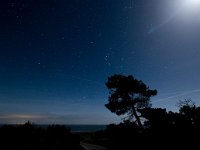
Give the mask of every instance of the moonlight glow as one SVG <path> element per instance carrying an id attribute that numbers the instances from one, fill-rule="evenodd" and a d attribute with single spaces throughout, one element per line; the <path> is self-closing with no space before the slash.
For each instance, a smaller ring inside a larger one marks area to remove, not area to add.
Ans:
<path id="1" fill-rule="evenodd" d="M 200 4 L 200 0 L 185 0 L 185 2 L 187 5 L 195 7 L 195 6 Z"/>
<path id="2" fill-rule="evenodd" d="M 200 9 L 200 0 L 184 0 L 184 11 L 189 12 L 195 12 Z"/>

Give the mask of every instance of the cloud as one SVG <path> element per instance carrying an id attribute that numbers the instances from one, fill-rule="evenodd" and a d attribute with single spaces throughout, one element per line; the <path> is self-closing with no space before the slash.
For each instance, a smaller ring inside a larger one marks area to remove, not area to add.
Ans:
<path id="1" fill-rule="evenodd" d="M 190 90 L 186 91 L 178 92 L 180 94 L 177 94 L 170 96 L 158 99 L 154 100 L 152 103 L 164 102 L 165 101 L 173 99 L 173 101 L 176 97 L 177 98 L 184 96 L 188 96 L 190 94 L 200 92 L 200 89 L 193 89 L 195 90 Z"/>

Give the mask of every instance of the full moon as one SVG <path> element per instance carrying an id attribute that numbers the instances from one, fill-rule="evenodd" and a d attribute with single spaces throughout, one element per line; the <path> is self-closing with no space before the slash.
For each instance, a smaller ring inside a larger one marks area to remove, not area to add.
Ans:
<path id="1" fill-rule="evenodd" d="M 189 17 L 199 16 L 200 12 L 200 0 L 183 0 L 183 1 L 182 5 L 183 4 L 180 10 L 182 12 L 183 16 L 187 17 L 191 18 Z"/>
<path id="2" fill-rule="evenodd" d="M 200 3 L 200 0 L 185 0 L 185 4 L 186 3 L 189 5 L 195 5 Z"/>
<path id="3" fill-rule="evenodd" d="M 200 7 L 200 0 L 184 0 L 184 5 L 185 9 L 193 10 L 194 9 L 199 9 Z"/>

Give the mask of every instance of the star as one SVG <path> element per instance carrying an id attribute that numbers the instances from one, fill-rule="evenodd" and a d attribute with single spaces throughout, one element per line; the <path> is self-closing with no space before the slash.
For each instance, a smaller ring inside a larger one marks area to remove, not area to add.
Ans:
<path id="1" fill-rule="evenodd" d="M 105 55 L 104 59 L 106 63 L 110 68 L 111 66 L 110 57 L 110 53 L 109 53 Z"/>

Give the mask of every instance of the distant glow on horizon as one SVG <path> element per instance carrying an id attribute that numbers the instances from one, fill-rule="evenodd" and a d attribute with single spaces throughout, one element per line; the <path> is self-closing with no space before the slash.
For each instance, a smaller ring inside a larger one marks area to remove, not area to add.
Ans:
<path id="1" fill-rule="evenodd" d="M 42 115 L 26 114 L 9 114 L 5 115 L 1 115 L 0 118 L 1 122 L 6 123 L 13 124 L 17 123 L 15 124 L 23 124 L 28 121 L 34 122 L 35 124 L 35 122 L 43 120 L 48 119 L 48 116 Z"/>

